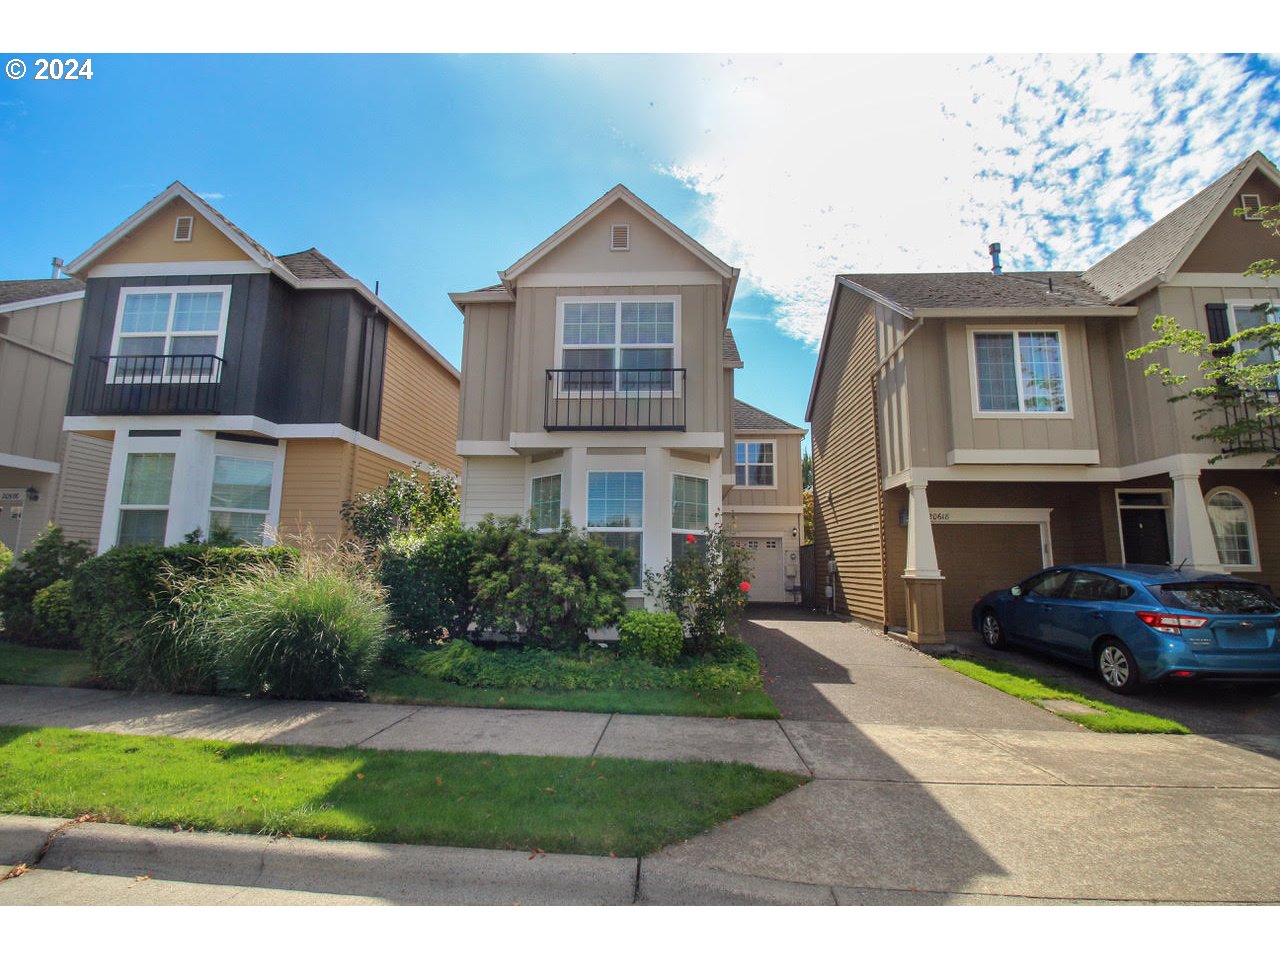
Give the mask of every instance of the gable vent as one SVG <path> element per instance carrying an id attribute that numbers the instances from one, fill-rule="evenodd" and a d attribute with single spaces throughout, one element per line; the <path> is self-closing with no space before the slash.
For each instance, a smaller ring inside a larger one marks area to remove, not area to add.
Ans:
<path id="1" fill-rule="evenodd" d="M 1242 194 L 1240 197 L 1240 205 L 1244 210 L 1244 219 L 1249 220 L 1263 220 L 1263 215 L 1260 208 L 1262 207 L 1260 196 L 1256 194 Z"/>
<path id="2" fill-rule="evenodd" d="M 613 224 L 611 228 L 610 250 L 617 251 L 622 251 L 629 250 L 629 224 Z"/>
<path id="3" fill-rule="evenodd" d="M 194 220 L 194 216 L 179 216 L 176 220 L 174 235 L 174 241 L 181 242 L 189 241 L 192 239 Z"/>

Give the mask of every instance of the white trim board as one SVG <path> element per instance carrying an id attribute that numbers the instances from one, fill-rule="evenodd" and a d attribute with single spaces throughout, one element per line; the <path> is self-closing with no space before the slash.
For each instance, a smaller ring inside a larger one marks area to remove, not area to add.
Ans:
<path id="1" fill-rule="evenodd" d="M 747 514 L 784 514 L 791 515 L 803 513 L 803 505 L 769 506 L 743 505 L 735 505 L 726 503 L 723 508 L 724 513 Z M 744 490 L 749 488 L 739 488 Z"/>
<path id="2" fill-rule="evenodd" d="M 554 273 L 530 273 L 523 276 L 520 282 L 520 287 L 591 287 L 699 285 L 714 284 L 719 286 L 721 278 L 711 271 L 639 271 L 635 272 L 617 271 L 608 273 L 574 273 L 570 272 Z M 602 294 L 602 298 L 613 294 Z"/>
<path id="3" fill-rule="evenodd" d="M 62 466 L 57 462 L 19 456 L 12 454 L 0 452 L 0 467 L 49 474 L 59 474 Z"/>
<path id="4" fill-rule="evenodd" d="M 1100 463 L 1100 452 L 1096 449 L 954 449 L 947 452 L 947 461 L 949 465 L 967 464 L 1047 464 L 1090 465 Z"/>
<path id="5" fill-rule="evenodd" d="M 22 310 L 64 302 L 76 299 L 84 299 L 85 290 L 81 289 L 72 292 L 31 299 L 0 304 L 0 314 L 7 314 Z"/>
<path id="6" fill-rule="evenodd" d="M 1054 563 L 1051 533 L 1051 508 L 952 508 L 931 506 L 929 510 L 929 526 L 959 524 L 977 525 L 994 524 L 1032 525 L 1038 526 L 1043 566 L 1048 567 Z"/>
<path id="7" fill-rule="evenodd" d="M 1098 482 L 1102 483 L 1125 482 L 1160 474 L 1195 474 L 1218 470 L 1263 470 L 1266 457 L 1261 454 L 1235 458 L 1215 464 L 1209 463 L 1212 453 L 1177 455 L 1120 467 L 1106 467 L 1071 464 L 972 464 L 941 467 L 913 467 L 882 480 L 882 489 L 887 490 L 913 483 L 946 482 Z"/>
<path id="8" fill-rule="evenodd" d="M 87 272 L 87 279 L 105 278 L 169 276 L 223 275 L 260 274 L 271 273 L 269 269 L 247 260 L 229 261 L 158 262 L 146 263 L 129 263 L 96 265 Z"/>

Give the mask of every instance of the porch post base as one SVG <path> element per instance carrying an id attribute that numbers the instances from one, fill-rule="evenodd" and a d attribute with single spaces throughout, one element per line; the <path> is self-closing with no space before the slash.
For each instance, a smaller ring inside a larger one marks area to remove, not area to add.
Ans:
<path id="1" fill-rule="evenodd" d="M 904 576 L 907 605 L 907 640 L 915 646 L 932 649 L 946 644 L 944 625 L 942 594 L 943 580 L 940 576 L 927 578 Z"/>

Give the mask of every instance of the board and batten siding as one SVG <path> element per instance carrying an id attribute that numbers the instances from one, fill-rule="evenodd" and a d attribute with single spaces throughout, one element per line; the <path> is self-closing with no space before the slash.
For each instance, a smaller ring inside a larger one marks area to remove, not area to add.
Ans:
<path id="1" fill-rule="evenodd" d="M 7 312 L 0 306 L 0 380 L 0 453 L 48 461 L 57 461 L 62 440 L 61 428 L 72 371 L 72 363 L 80 320 L 82 299 L 61 302 Z"/>
<path id="2" fill-rule="evenodd" d="M 726 510 L 736 506 L 771 506 L 792 507 L 801 505 L 802 490 L 801 445 L 802 437 L 796 434 L 776 435 L 743 431 L 737 435 L 738 442 L 773 441 L 775 450 L 775 472 L 776 488 L 766 488 L 736 485 L 723 497 Z M 731 450 L 730 459 L 723 465 L 725 474 L 733 474 L 735 466 Z"/>
<path id="3" fill-rule="evenodd" d="M 67 539 L 86 541 L 97 552 L 113 442 L 78 433 L 67 433 L 65 442 L 53 513 L 53 522 L 62 528 Z"/>
<path id="4" fill-rule="evenodd" d="M 462 479 L 462 522 L 467 525 L 478 523 L 487 513 L 499 516 L 523 512 L 525 500 L 524 488 L 526 472 L 524 457 L 468 457 L 465 462 Z"/>
<path id="5" fill-rule="evenodd" d="M 434 464 L 458 474 L 462 463 L 455 450 L 459 399 L 459 384 L 457 378 L 395 326 L 388 326 L 381 403 L 380 440 L 427 464 Z"/>
<path id="6" fill-rule="evenodd" d="M 465 306 L 462 390 L 459 407 L 458 439 L 467 441 L 488 440 L 508 440 L 511 430 L 511 400 L 512 374 L 509 365 L 512 349 L 514 304 L 474 303 Z"/>
<path id="7" fill-rule="evenodd" d="M 818 604 L 824 603 L 823 588 L 827 581 L 826 554 L 830 549 L 836 563 L 833 604 L 836 611 L 879 624 L 885 624 L 885 566 L 879 449 L 876 409 L 877 321 L 870 300 L 837 285 L 836 302 L 813 403 L 811 430 L 815 491 L 815 573 Z"/>

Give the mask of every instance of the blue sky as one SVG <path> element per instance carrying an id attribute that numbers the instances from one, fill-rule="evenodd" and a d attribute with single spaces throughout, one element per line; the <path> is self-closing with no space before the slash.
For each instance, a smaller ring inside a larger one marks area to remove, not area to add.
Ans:
<path id="1" fill-rule="evenodd" d="M 0 81 L 0 277 L 47 277 L 51 256 L 74 257 L 177 178 L 196 190 L 275 254 L 316 246 L 371 286 L 456 364 L 461 358 L 461 319 L 445 294 L 481 286 L 614 184 L 621 181 L 744 273 L 731 320 L 747 365 L 737 378 L 741 398 L 801 424 L 833 274 L 844 271 L 985 270 L 987 242 L 1001 240 L 1007 269 L 1082 268 L 1256 149 L 1280 158 L 1280 89 L 1275 62 L 1250 56 L 799 56 L 553 55 L 183 56 L 98 54 L 89 82 Z"/>

